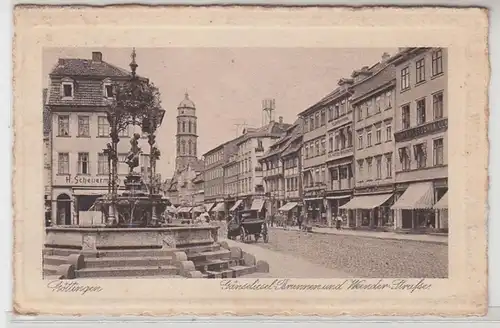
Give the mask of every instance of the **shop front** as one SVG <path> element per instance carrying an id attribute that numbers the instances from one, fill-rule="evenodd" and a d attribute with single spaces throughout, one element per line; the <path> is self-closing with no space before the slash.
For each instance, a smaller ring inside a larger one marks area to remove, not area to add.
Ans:
<path id="1" fill-rule="evenodd" d="M 448 233 L 448 192 L 446 192 L 438 201 L 433 207 L 436 211 L 436 227 L 439 231 L 443 232 Z"/>
<path id="2" fill-rule="evenodd" d="M 211 209 L 210 214 L 212 214 L 215 218 L 217 220 L 223 220 L 226 216 L 226 206 L 224 201 L 220 201 L 222 202 L 219 202 Z"/>
<path id="3" fill-rule="evenodd" d="M 372 229 L 391 227 L 392 217 L 389 203 L 390 204 L 394 193 L 383 193 L 381 194 L 376 194 L 356 195 L 348 202 L 340 207 L 340 209 L 350 211 L 350 215 L 348 217 L 348 225 L 352 227 Z"/>
<path id="4" fill-rule="evenodd" d="M 177 215 L 179 219 L 184 219 L 189 220 L 193 219 L 192 214 L 193 207 L 187 206 L 183 206 L 185 207 L 179 207 L 177 210 Z"/>
<path id="5" fill-rule="evenodd" d="M 408 230 L 425 231 L 436 226 L 436 210 L 434 209 L 435 201 L 434 187 L 433 182 L 417 182 L 405 185 L 401 184 L 396 186 L 396 190 L 398 190 L 398 197 L 391 209 L 394 210 L 395 222 L 396 229 L 403 230 Z M 401 190 L 405 189 L 401 194 Z"/>
<path id="6" fill-rule="evenodd" d="M 230 213 L 233 213 L 242 210 L 244 205 L 243 204 L 243 200 L 237 200 L 234 204 L 229 210 Z"/>
<path id="7" fill-rule="evenodd" d="M 267 213 L 265 206 L 266 200 L 262 198 L 257 198 L 252 201 L 252 204 L 250 208 L 251 211 L 256 211 L 259 218 L 260 218 L 264 219 L 266 216 L 266 211 Z"/>
<path id="8" fill-rule="evenodd" d="M 292 201 L 290 201 L 285 204 L 279 208 L 279 212 L 280 212 L 284 213 L 287 217 L 288 219 L 292 219 L 294 216 L 298 218 L 300 215 L 301 211 L 301 207 L 300 207 L 298 202 Z"/>
<path id="9" fill-rule="evenodd" d="M 327 206 L 326 211 L 327 221 L 332 222 L 336 217 L 345 215 L 348 216 L 348 211 L 339 208 L 350 201 L 351 196 L 351 192 L 327 192 L 326 198 Z"/>

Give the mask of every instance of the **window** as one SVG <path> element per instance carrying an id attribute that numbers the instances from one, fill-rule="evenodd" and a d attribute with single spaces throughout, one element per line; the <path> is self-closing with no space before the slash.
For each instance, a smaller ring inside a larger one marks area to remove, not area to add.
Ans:
<path id="1" fill-rule="evenodd" d="M 326 181 L 326 170 L 324 166 L 321 169 L 321 182 L 325 183 Z"/>
<path id="2" fill-rule="evenodd" d="M 400 84 L 401 90 L 405 90 L 409 88 L 410 86 L 410 74 L 409 67 L 406 67 L 401 70 L 401 79 Z"/>
<path id="3" fill-rule="evenodd" d="M 181 143 L 181 151 L 182 149 L 181 153 L 184 154 L 186 153 L 186 147 L 185 140 L 182 140 Z"/>
<path id="4" fill-rule="evenodd" d="M 403 148 L 399 148 L 399 151 L 400 161 L 402 165 L 402 169 L 403 171 L 407 171 L 410 170 L 410 160 L 409 148 L 407 147 L 401 147 Z"/>
<path id="5" fill-rule="evenodd" d="M 388 178 L 392 177 L 392 155 L 388 154 L 390 155 L 386 155 L 386 177 Z"/>
<path id="6" fill-rule="evenodd" d="M 328 121 L 332 121 L 333 119 L 333 106 L 329 106 L 328 109 Z"/>
<path id="7" fill-rule="evenodd" d="M 319 140 L 316 140 L 315 143 L 315 147 L 316 153 L 315 151 L 316 156 L 319 156 L 320 155 Z"/>
<path id="8" fill-rule="evenodd" d="M 306 144 L 305 147 L 305 158 L 308 159 L 309 157 L 309 145 Z"/>
<path id="9" fill-rule="evenodd" d="M 333 137 L 331 134 L 329 137 L 329 152 L 332 152 L 333 150 Z"/>
<path id="10" fill-rule="evenodd" d="M 441 48 L 440 50 L 436 50 L 436 51 L 432 53 L 432 75 L 435 76 L 440 74 L 443 73 L 442 53 L 442 52 Z"/>
<path id="11" fill-rule="evenodd" d="M 186 130 L 186 122 L 182 122 L 182 132 L 185 132 Z"/>
<path id="12" fill-rule="evenodd" d="M 321 141 L 321 154 L 325 154 L 326 152 L 326 140 L 324 137 Z"/>
<path id="13" fill-rule="evenodd" d="M 85 175 L 90 174 L 89 165 L 89 154 L 87 153 L 78 153 L 78 174 L 83 174 Z"/>
<path id="14" fill-rule="evenodd" d="M 126 127 L 119 131 L 119 136 L 122 137 L 129 137 L 129 126 L 126 126 Z"/>
<path id="15" fill-rule="evenodd" d="M 340 137 L 337 131 L 335 134 L 335 151 L 339 150 L 340 148 Z"/>
<path id="16" fill-rule="evenodd" d="M 372 168 L 372 158 L 367 158 L 367 180 L 371 180 Z"/>
<path id="17" fill-rule="evenodd" d="M 386 109 L 392 107 L 392 92 L 390 91 L 386 93 L 385 101 L 385 105 Z"/>
<path id="18" fill-rule="evenodd" d="M 381 98 L 382 97 L 378 96 L 375 101 L 375 108 L 377 113 L 381 112 Z"/>
<path id="19" fill-rule="evenodd" d="M 109 173 L 108 164 L 108 159 L 106 154 L 102 153 L 98 153 L 98 174 L 100 175 L 104 175 Z"/>
<path id="20" fill-rule="evenodd" d="M 443 94 L 441 91 L 440 93 L 434 94 L 433 97 L 433 107 L 434 119 L 439 119 L 443 118 Z"/>
<path id="21" fill-rule="evenodd" d="M 89 116 L 79 116 L 78 119 L 78 136 L 81 137 L 89 137 Z"/>
<path id="22" fill-rule="evenodd" d="M 188 155 L 191 155 L 192 153 L 192 144 L 191 140 L 188 140 Z"/>
<path id="23" fill-rule="evenodd" d="M 414 148 L 415 158 L 417 162 L 417 168 L 425 168 L 426 166 L 426 159 L 425 144 L 418 144 L 414 146 Z"/>
<path id="24" fill-rule="evenodd" d="M 364 105 L 366 109 L 366 117 L 369 117 L 371 114 L 371 102 L 368 102 L 364 104 Z"/>
<path id="25" fill-rule="evenodd" d="M 362 149 L 363 147 L 363 135 L 361 134 L 362 135 L 358 135 L 358 149 Z"/>
<path id="26" fill-rule="evenodd" d="M 193 122 L 189 121 L 188 130 L 189 133 L 193 132 L 192 131 L 192 123 Z"/>
<path id="27" fill-rule="evenodd" d="M 335 119 L 339 117 L 340 115 L 340 111 L 339 104 L 335 104 L 334 117 Z"/>
<path id="28" fill-rule="evenodd" d="M 367 147 L 371 147 L 372 145 L 372 136 L 371 132 L 368 132 L 367 135 Z"/>
<path id="29" fill-rule="evenodd" d="M 73 98 L 73 83 L 71 82 L 63 82 L 62 85 L 62 97 L 65 98 Z"/>
<path id="30" fill-rule="evenodd" d="M 425 123 L 426 121 L 426 113 L 425 98 L 423 99 L 417 100 L 417 125 L 420 125 Z"/>
<path id="31" fill-rule="evenodd" d="M 101 137 L 105 137 L 109 136 L 110 130 L 109 122 L 108 121 L 106 117 L 102 116 L 101 116 L 99 117 L 98 118 L 98 136 Z"/>
<path id="32" fill-rule="evenodd" d="M 357 108 L 358 116 L 358 121 L 362 120 L 363 116 L 363 110 L 362 106 L 358 106 Z"/>
<path id="33" fill-rule="evenodd" d="M 344 115 L 346 112 L 346 101 L 345 99 L 341 101 L 340 111 L 340 115 Z"/>
<path id="34" fill-rule="evenodd" d="M 358 169 L 359 181 L 362 181 L 363 179 L 363 173 L 364 175 L 363 170 L 363 160 L 359 160 L 358 163 Z"/>
<path id="35" fill-rule="evenodd" d="M 340 139 L 341 149 L 345 149 L 346 147 L 346 138 L 343 128 L 342 131 L 341 129 L 339 133 Z"/>
<path id="36" fill-rule="evenodd" d="M 419 83 L 425 81 L 425 58 L 419 59 L 421 60 L 416 61 L 416 83 Z"/>
<path id="37" fill-rule="evenodd" d="M 197 130 L 196 123 L 197 122 L 193 122 L 193 133 L 197 134 L 196 133 L 196 128 Z"/>
<path id="38" fill-rule="evenodd" d="M 108 98 L 113 98 L 114 95 L 113 90 L 113 86 L 110 84 L 105 84 L 104 87 L 105 97 Z"/>
<path id="39" fill-rule="evenodd" d="M 310 122 L 309 127 L 309 131 L 313 131 L 314 129 L 314 118 L 315 117 L 311 116 L 309 122 Z"/>
<path id="40" fill-rule="evenodd" d="M 353 144 L 352 143 L 353 141 L 351 128 L 349 126 L 347 129 L 347 147 L 352 147 Z"/>
<path id="41" fill-rule="evenodd" d="M 324 126 L 326 123 L 326 114 L 325 110 L 322 110 L 321 113 L 321 126 Z"/>
<path id="42" fill-rule="evenodd" d="M 315 128 L 319 128 L 320 126 L 320 116 L 318 111 L 315 115 Z"/>
<path id="43" fill-rule="evenodd" d="M 69 116 L 65 115 L 63 116 L 58 116 L 58 136 L 69 136 Z"/>
<path id="44" fill-rule="evenodd" d="M 381 130 L 379 127 L 376 131 L 376 142 L 377 144 L 381 143 Z"/>
<path id="45" fill-rule="evenodd" d="M 386 141 L 391 141 L 392 139 L 392 127 L 391 125 L 387 125 L 386 128 Z"/>
<path id="46" fill-rule="evenodd" d="M 59 153 L 58 156 L 58 174 L 68 174 L 70 173 L 69 168 L 69 153 Z"/>
<path id="47" fill-rule="evenodd" d="M 377 179 L 381 179 L 382 177 L 382 159 L 380 156 L 376 158 L 376 177 Z"/>
<path id="48" fill-rule="evenodd" d="M 433 142 L 433 153 L 434 151 L 433 158 L 433 162 L 434 166 L 443 165 L 444 163 L 444 149 L 443 140 L 442 138 L 440 139 L 435 139 Z"/>
<path id="49" fill-rule="evenodd" d="M 402 106 L 402 129 L 408 129 L 410 126 L 410 108 L 409 104 Z"/>

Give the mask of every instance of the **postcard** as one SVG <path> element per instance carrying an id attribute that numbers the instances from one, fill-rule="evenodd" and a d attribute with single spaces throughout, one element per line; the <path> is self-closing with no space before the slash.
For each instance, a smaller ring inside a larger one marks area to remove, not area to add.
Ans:
<path id="1" fill-rule="evenodd" d="M 487 90 L 489 79 L 487 11 L 479 8 L 455 9 L 451 8 L 219 7 L 56 7 L 19 6 L 15 8 L 14 81 L 14 311 L 25 314 L 98 315 L 358 315 L 484 315 L 487 308 L 487 275 L 488 111 Z"/>

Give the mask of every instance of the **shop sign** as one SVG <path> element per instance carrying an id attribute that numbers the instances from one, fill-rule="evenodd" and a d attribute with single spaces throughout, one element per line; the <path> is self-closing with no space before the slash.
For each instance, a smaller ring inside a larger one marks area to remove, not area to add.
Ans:
<path id="1" fill-rule="evenodd" d="M 70 175 L 62 177 L 56 177 L 54 185 L 64 185 L 62 184 L 71 185 L 75 185 L 96 186 L 107 186 L 109 180 L 108 178 L 93 176 L 83 176 L 79 175 L 73 176 Z M 122 180 L 118 179 L 117 181 L 119 185 Z"/>

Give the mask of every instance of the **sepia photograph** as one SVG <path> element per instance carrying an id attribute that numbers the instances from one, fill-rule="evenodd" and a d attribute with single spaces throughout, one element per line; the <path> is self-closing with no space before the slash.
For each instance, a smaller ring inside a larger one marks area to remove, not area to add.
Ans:
<path id="1" fill-rule="evenodd" d="M 43 133 L 45 160 L 45 213 L 46 237 L 43 249 L 43 272 L 45 279 L 122 278 L 235 278 L 239 277 L 300 278 L 333 278 L 354 277 L 377 278 L 448 278 L 448 265 L 447 48 L 408 47 L 383 49 L 203 48 L 152 49 L 82 48 L 43 49 Z"/>
<path id="2" fill-rule="evenodd" d="M 488 15 L 482 9 L 422 8 L 369 8 L 151 7 L 142 6 L 78 7 L 27 7 L 15 10 L 14 70 L 13 257 L 14 308 L 17 313 L 58 315 L 175 316 L 259 315 L 284 316 L 482 315 L 487 310 L 488 109 Z"/>

